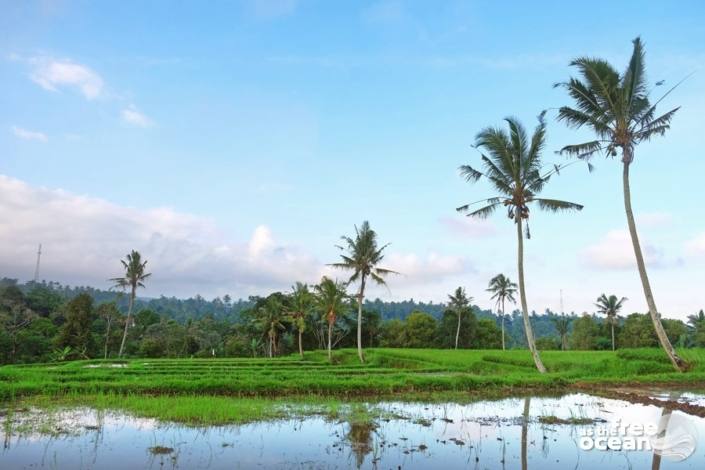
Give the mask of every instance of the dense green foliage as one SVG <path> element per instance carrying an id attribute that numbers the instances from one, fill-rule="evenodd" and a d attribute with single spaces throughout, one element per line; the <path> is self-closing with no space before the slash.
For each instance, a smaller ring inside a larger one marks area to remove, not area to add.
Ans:
<path id="1" fill-rule="evenodd" d="M 291 294 L 275 293 L 265 298 L 252 298 L 249 305 L 233 317 L 225 318 L 209 314 L 180 321 L 150 309 L 138 309 L 129 328 L 125 349 L 127 357 L 261 357 L 267 355 L 272 344 L 272 354 L 286 355 L 298 350 L 298 333 L 301 328 L 302 350 L 326 349 L 328 321 L 321 304 L 308 306 L 302 316 L 296 312 L 300 305 L 293 290 Z M 98 302 L 85 292 L 70 298 L 42 283 L 29 289 L 6 282 L 0 289 L 0 363 L 57 362 L 73 359 L 116 357 L 126 318 L 113 302 Z M 457 314 L 448 308 L 437 315 L 419 308 L 397 319 L 385 320 L 373 308 L 378 302 L 370 302 L 364 306 L 362 335 L 364 347 L 425 348 L 453 348 L 457 331 Z M 605 317 L 568 315 L 560 316 L 549 311 L 542 315 L 532 314 L 531 320 L 540 350 L 561 349 L 561 331 L 565 331 L 566 349 L 611 349 L 610 325 Z M 464 349 L 486 349 L 501 348 L 500 318 L 476 307 L 468 307 L 461 319 L 458 347 Z M 615 320 L 616 347 L 652 347 L 658 344 L 649 317 L 636 313 Z M 664 326 L 671 341 L 680 347 L 705 346 L 705 314 L 691 315 L 687 325 L 679 320 L 663 319 Z M 354 333 L 356 326 L 353 303 L 349 298 L 341 303 L 332 328 L 331 343 L 333 349 L 352 347 L 355 343 Z M 526 347 L 521 315 L 516 310 L 505 319 L 508 349 Z M 272 343 L 269 334 L 275 326 Z M 276 306 L 273 312 L 267 306 Z"/>

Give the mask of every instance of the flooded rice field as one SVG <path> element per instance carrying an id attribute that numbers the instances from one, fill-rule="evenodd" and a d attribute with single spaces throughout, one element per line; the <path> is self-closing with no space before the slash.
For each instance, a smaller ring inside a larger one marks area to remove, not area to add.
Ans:
<path id="1" fill-rule="evenodd" d="M 201 469 L 271 468 L 334 469 L 352 468 L 395 469 L 461 468 L 482 469 L 642 469 L 705 469 L 705 419 L 651 404 L 637 404 L 583 394 L 570 394 L 560 397 L 528 397 L 460 403 L 383 402 L 342 404 L 335 413 L 295 413 L 283 419 L 238 425 L 194 427 L 142 418 L 114 411 L 99 411 L 87 408 L 62 408 L 47 410 L 33 408 L 5 409 L 1 411 L 3 448 L 0 454 L 0 468 L 115 469 L 162 468 Z M 653 399 L 692 402 L 697 406 L 705 403 L 703 394 L 653 393 Z"/>

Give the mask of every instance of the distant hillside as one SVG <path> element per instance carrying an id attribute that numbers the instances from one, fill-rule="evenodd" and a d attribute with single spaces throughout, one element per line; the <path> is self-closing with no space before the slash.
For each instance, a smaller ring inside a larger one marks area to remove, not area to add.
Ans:
<path id="1" fill-rule="evenodd" d="M 149 309 L 162 316 L 172 318 L 181 323 L 185 323 L 189 319 L 198 320 L 209 314 L 218 320 L 237 321 L 242 311 L 254 305 L 256 298 L 234 300 L 229 296 L 207 300 L 199 295 L 183 299 L 173 297 L 145 298 L 137 297 L 135 311 Z M 65 301 L 85 292 L 91 295 L 98 304 L 115 301 L 122 312 L 126 312 L 128 307 L 128 296 L 122 292 L 98 289 L 88 286 L 66 286 L 57 282 L 21 283 L 14 279 L 1 278 L 0 285 L 15 284 L 26 293 L 34 290 L 36 295 L 54 295 Z M 418 302 L 413 300 L 395 301 L 390 302 L 377 299 L 365 301 L 365 309 L 378 312 L 383 320 L 398 319 L 403 320 L 414 311 L 426 312 L 439 319 L 441 318 L 445 309 L 445 304 Z M 536 337 L 553 336 L 557 334 L 553 320 L 557 315 L 549 311 L 540 315 L 532 313 L 532 323 Z M 510 343 L 518 345 L 525 344 L 522 319 L 519 311 L 514 311 L 507 319 L 505 324 Z M 475 306 L 475 315 L 479 318 L 490 318 L 499 324 L 500 318 L 492 312 Z"/>

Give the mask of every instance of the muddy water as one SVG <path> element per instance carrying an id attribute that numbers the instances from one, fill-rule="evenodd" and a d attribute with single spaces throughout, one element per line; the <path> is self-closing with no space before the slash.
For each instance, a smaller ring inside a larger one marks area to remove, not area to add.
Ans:
<path id="1" fill-rule="evenodd" d="M 118 469 L 161 468 L 204 469 L 263 468 L 310 468 L 449 469 L 462 468 L 485 469 L 601 469 L 620 468 L 705 469 L 705 419 L 675 412 L 665 421 L 671 424 L 666 431 L 676 438 L 675 446 L 695 445 L 695 451 L 683 461 L 675 461 L 673 455 L 660 456 L 649 450 L 586 450 L 580 447 L 581 438 L 591 430 L 617 423 L 663 424 L 664 409 L 654 406 L 646 406 L 581 394 L 572 394 L 557 398 L 521 398 L 477 402 L 470 404 L 384 402 L 364 405 L 370 410 L 366 419 L 353 419 L 342 413 L 335 418 L 318 415 L 236 426 L 190 427 L 140 418 L 116 412 L 100 412 L 89 409 L 68 409 L 49 413 L 39 410 L 16 412 L 1 418 L 6 424 L 0 432 L 4 445 L 0 453 L 0 468 Z M 688 400 L 703 400 L 702 395 L 687 395 Z M 691 437 L 683 440 L 683 432 Z"/>

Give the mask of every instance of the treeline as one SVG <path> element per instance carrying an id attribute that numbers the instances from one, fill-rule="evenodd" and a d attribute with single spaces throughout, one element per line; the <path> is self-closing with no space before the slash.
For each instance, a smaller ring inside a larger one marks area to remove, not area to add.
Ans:
<path id="1" fill-rule="evenodd" d="M 137 308 L 129 326 L 124 352 L 126 357 L 249 357 L 273 354 L 283 355 L 297 352 L 297 330 L 302 329 L 302 346 L 306 350 L 327 348 L 329 321 L 322 312 L 316 311 L 302 319 L 303 325 L 285 312 L 291 311 L 291 294 L 275 293 L 265 297 L 253 297 L 235 314 L 217 316 L 210 312 L 197 316 L 186 314 L 186 320 L 182 321 L 149 308 Z M 86 290 L 66 288 L 56 289 L 49 283 L 22 285 L 5 280 L 0 287 L 0 363 L 55 361 L 82 358 L 116 357 L 126 319 L 113 298 L 99 297 L 103 291 L 94 290 L 95 298 Z M 373 307 L 381 301 L 365 303 L 362 329 L 364 347 L 453 348 L 457 325 L 457 312 L 444 307 L 439 316 L 418 310 L 387 320 Z M 610 323 L 595 316 L 557 315 L 549 311 L 531 318 L 540 349 L 611 349 Z M 462 348 L 501 349 L 500 317 L 470 306 L 462 315 L 458 346 Z M 656 347 L 658 343 L 649 316 L 635 313 L 624 318 L 618 317 L 615 327 L 617 347 Z M 682 347 L 705 346 L 705 315 L 702 311 L 690 318 L 687 324 L 679 320 L 664 319 L 663 324 L 672 342 Z M 348 299 L 332 324 L 331 341 L 333 348 L 355 347 L 356 318 L 354 301 Z M 521 314 L 517 311 L 505 317 L 507 348 L 526 347 Z M 277 333 L 271 345 L 271 312 L 282 312 L 275 318 Z M 568 327 L 563 336 L 555 326 L 564 320 Z M 266 307 L 273 304 L 279 306 L 275 311 Z"/>

